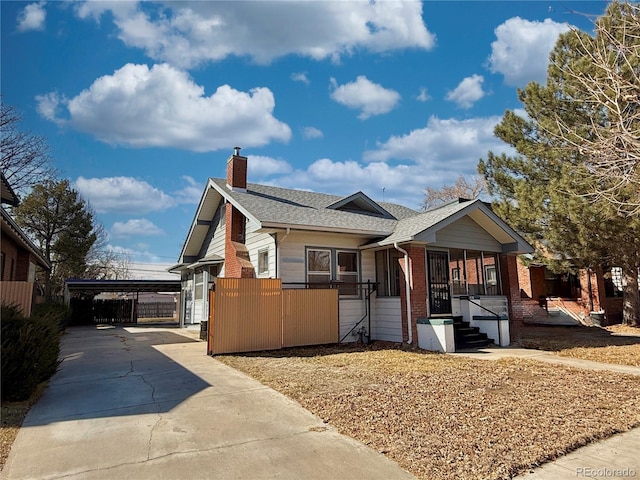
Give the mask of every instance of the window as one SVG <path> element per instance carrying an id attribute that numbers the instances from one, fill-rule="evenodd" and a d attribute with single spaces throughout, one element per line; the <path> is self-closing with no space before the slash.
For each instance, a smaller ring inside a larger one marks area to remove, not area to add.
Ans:
<path id="1" fill-rule="evenodd" d="M 449 261 L 451 277 L 452 295 L 500 295 L 501 291 L 499 277 L 498 258 L 496 253 L 478 251 L 455 249 L 449 249 Z"/>
<path id="2" fill-rule="evenodd" d="M 376 282 L 378 283 L 377 290 L 377 296 L 400 296 L 400 284 L 401 274 L 400 261 L 404 258 L 402 253 L 395 249 L 381 250 L 376 252 Z"/>
<path id="3" fill-rule="evenodd" d="M 311 288 L 324 288 L 333 281 L 339 282 L 339 294 L 342 296 L 359 296 L 358 282 L 359 282 L 359 251 L 350 251 L 330 249 L 321 249 L 309 248 L 307 251 L 307 258 L 306 262 L 307 272 L 307 281 Z"/>
<path id="4" fill-rule="evenodd" d="M 452 293 L 454 295 L 467 295 L 466 284 L 464 265 L 464 250 L 450 249 L 449 254 L 449 263 L 451 271 Z"/>
<path id="5" fill-rule="evenodd" d="M 331 280 L 331 250 L 321 250 L 309 249 L 307 252 L 307 281 L 311 284 L 329 284 Z"/>
<path id="6" fill-rule="evenodd" d="M 337 280 L 341 282 L 339 289 L 340 295 L 358 296 L 358 288 L 357 284 L 358 280 L 358 256 L 356 252 L 337 251 L 338 276 Z"/>
<path id="7" fill-rule="evenodd" d="M 28 281 L 31 282 L 35 282 L 36 276 L 36 266 L 34 263 L 30 262 L 29 261 L 28 274 Z"/>
<path id="8" fill-rule="evenodd" d="M 498 276 L 498 259 L 496 253 L 482 252 L 483 261 L 485 278 L 485 291 L 486 295 L 500 295 Z"/>
<path id="9" fill-rule="evenodd" d="M 269 253 L 268 249 L 258 251 L 258 274 L 269 274 Z"/>
<path id="10" fill-rule="evenodd" d="M 204 293 L 204 284 L 203 286 L 204 279 L 204 275 L 203 271 L 200 271 L 195 274 L 195 300 L 199 300 L 203 299 Z"/>
<path id="11" fill-rule="evenodd" d="M 608 268 L 606 266 L 603 270 L 604 276 L 605 297 L 609 298 L 622 297 L 623 295 L 622 272 L 622 268 L 618 267 L 612 267 Z"/>

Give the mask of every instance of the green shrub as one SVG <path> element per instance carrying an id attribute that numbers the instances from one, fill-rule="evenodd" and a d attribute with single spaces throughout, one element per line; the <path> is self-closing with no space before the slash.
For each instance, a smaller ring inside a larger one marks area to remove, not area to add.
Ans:
<path id="1" fill-rule="evenodd" d="M 60 324 L 63 317 L 57 309 L 46 309 L 29 318 L 24 317 L 15 307 L 2 305 L 1 310 L 1 331 L 2 341 L 1 364 L 1 399 L 14 401 L 23 400 L 29 397 L 39 383 L 48 379 L 55 373 L 60 362 L 58 358 L 60 350 Z"/>
<path id="2" fill-rule="evenodd" d="M 56 303 L 45 303 L 33 305 L 31 317 L 39 318 L 52 317 L 50 321 L 56 322 L 60 331 L 64 331 L 65 327 L 69 324 L 71 314 L 71 310 L 67 305 Z"/>

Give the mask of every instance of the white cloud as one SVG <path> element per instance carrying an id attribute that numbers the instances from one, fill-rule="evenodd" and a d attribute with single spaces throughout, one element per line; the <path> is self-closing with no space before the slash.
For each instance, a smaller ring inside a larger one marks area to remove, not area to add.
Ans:
<path id="1" fill-rule="evenodd" d="M 424 198 L 424 189 L 429 186 L 438 188 L 447 183 L 453 183 L 458 176 L 476 174 L 478 161 L 490 150 L 497 154 L 514 154 L 513 149 L 495 137 L 493 131 L 502 116 L 493 116 L 466 120 L 430 118 L 426 126 L 403 135 L 390 137 L 387 141 L 378 143 L 377 147 L 364 153 L 363 162 L 352 159 L 338 160 L 327 158 L 318 159 L 305 169 L 295 170 L 271 180 L 270 184 L 290 188 L 316 191 L 344 196 L 360 190 L 376 201 L 384 200 L 405 205 L 411 208 L 419 208 Z"/>
<path id="2" fill-rule="evenodd" d="M 58 117 L 61 112 L 62 106 L 67 103 L 67 99 L 56 92 L 50 92 L 43 95 L 37 95 L 35 99 L 37 103 L 37 112 L 44 118 L 60 125 L 66 123 Z"/>
<path id="3" fill-rule="evenodd" d="M 131 219 L 125 222 L 115 222 L 111 229 L 111 234 L 117 238 L 126 238 L 134 236 L 158 236 L 164 234 L 163 230 L 147 219 L 142 218 L 140 219 Z"/>
<path id="4" fill-rule="evenodd" d="M 128 177 L 85 178 L 80 176 L 75 183 L 75 188 L 90 204 L 98 213 L 106 213 L 117 212 L 131 214 L 142 214 L 154 211 L 162 211 L 176 205 L 176 200 L 158 189 L 143 181 Z"/>
<path id="5" fill-rule="evenodd" d="M 292 73 L 290 78 L 294 81 L 303 83 L 307 85 L 311 83 L 307 76 L 306 72 L 303 72 L 299 73 Z"/>
<path id="6" fill-rule="evenodd" d="M 76 129 L 89 133 L 106 143 L 135 147 L 170 147 L 198 151 L 211 151 L 239 144 L 246 146 L 262 146 L 274 141 L 287 142 L 291 136 L 291 129 L 273 116 L 275 101 L 273 94 L 268 88 L 254 88 L 247 93 L 236 90 L 228 85 L 221 85 L 211 96 L 205 96 L 204 87 L 195 84 L 188 74 L 165 64 L 152 66 L 127 64 L 112 74 L 98 78 L 90 87 L 65 103 L 70 118 L 64 122 Z M 55 103 L 56 97 L 50 94 L 39 97 L 39 111 L 44 112 L 53 112 L 62 105 Z M 57 117 L 49 120 L 63 122 L 62 118 Z"/>
<path id="7" fill-rule="evenodd" d="M 428 93 L 426 88 L 422 87 L 421 89 L 420 87 L 420 92 L 416 98 L 418 101 L 422 102 L 426 102 L 431 99 L 431 98 Z"/>
<path id="8" fill-rule="evenodd" d="M 323 138 L 324 135 L 322 131 L 314 127 L 303 127 L 302 132 L 303 137 L 306 139 L 312 139 Z"/>
<path id="9" fill-rule="evenodd" d="M 247 157 L 249 166 L 248 173 L 250 179 L 257 179 L 272 175 L 276 175 L 289 173 L 292 169 L 290 164 L 283 160 L 271 158 L 266 156 L 251 155 Z"/>
<path id="10" fill-rule="evenodd" d="M 166 2 L 162 4 L 139 4 L 132 2 L 113 2 L 96 6 L 91 2 L 80 3 L 75 10 L 81 18 L 99 18 L 108 9 L 112 11 L 119 38 L 129 46 L 143 49 L 151 58 L 187 68 L 209 61 L 218 61 L 232 55 L 252 58 L 256 62 L 266 64 L 279 57 L 294 54 L 313 58 L 317 60 L 330 59 L 336 61 L 357 49 L 379 53 L 408 48 L 431 49 L 436 39 L 427 29 L 422 18 L 422 3 L 416 0 L 401 2 L 340 2 L 298 1 L 276 2 L 204 2 L 198 1 Z"/>
<path id="11" fill-rule="evenodd" d="M 46 16 L 46 12 L 45 8 L 46 2 L 41 2 L 29 4 L 24 7 L 18 15 L 17 30 L 22 32 L 32 30 L 43 30 L 45 26 Z"/>
<path id="12" fill-rule="evenodd" d="M 184 204 L 198 204 L 201 198 L 204 187 L 194 180 L 192 177 L 185 175 L 180 178 L 185 181 L 187 185 L 180 189 L 173 192 L 172 194 L 175 199 L 177 203 Z"/>
<path id="13" fill-rule="evenodd" d="M 362 121 L 374 115 L 378 115 L 388 113 L 397 105 L 400 100 L 400 94 L 392 89 L 386 89 L 380 85 L 372 82 L 362 75 L 357 77 L 356 81 L 338 86 L 336 81 L 332 77 L 331 84 L 334 89 L 330 96 L 333 100 L 350 108 L 362 111 L 358 116 Z"/>
<path id="14" fill-rule="evenodd" d="M 476 74 L 465 78 L 464 78 L 457 87 L 446 95 L 446 99 L 455 103 L 462 108 L 467 109 L 471 108 L 475 102 L 481 99 L 486 94 L 482 89 L 482 84 L 484 80 L 483 76 Z"/>
<path id="15" fill-rule="evenodd" d="M 440 176 L 449 180 L 453 179 L 459 175 L 475 173 L 478 160 L 490 150 L 498 154 L 503 153 L 512 153 L 511 148 L 494 136 L 493 130 L 502 117 L 497 116 L 482 118 L 475 118 L 465 120 L 430 118 L 425 128 L 417 129 L 401 136 L 391 136 L 386 142 L 378 143 L 376 149 L 365 152 L 364 156 L 365 160 L 375 162 L 406 159 L 411 160 L 436 177 Z"/>
<path id="16" fill-rule="evenodd" d="M 424 189 L 430 179 L 430 174 L 418 166 L 410 164 L 390 165 L 383 162 L 373 162 L 365 164 L 352 160 L 336 161 L 324 157 L 314 162 L 305 170 L 299 170 L 278 178 L 274 183 L 282 187 L 316 191 L 344 196 L 354 193 L 360 190 L 376 201 L 385 201 L 403 204 L 411 208 L 417 208 L 422 200 Z"/>
<path id="17" fill-rule="evenodd" d="M 509 19 L 495 29 L 496 39 L 491 45 L 492 52 L 488 59 L 488 65 L 491 72 L 503 74 L 506 85 L 517 86 L 523 86 L 530 81 L 544 82 L 548 64 L 548 57 L 556 42 L 559 35 L 565 32 L 570 28 L 567 24 L 554 22 L 550 19 L 546 19 L 542 22 L 525 20 L 519 17 L 514 17 Z"/>

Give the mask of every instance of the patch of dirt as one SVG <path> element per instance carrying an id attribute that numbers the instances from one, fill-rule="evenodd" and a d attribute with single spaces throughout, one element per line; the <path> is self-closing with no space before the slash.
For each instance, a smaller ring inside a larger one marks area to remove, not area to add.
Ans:
<path id="1" fill-rule="evenodd" d="M 340 432 L 358 440 L 387 455 L 420 479 L 507 479 L 588 443 L 640 425 L 640 412 L 636 406 L 640 394 L 640 377 L 609 372 L 596 372 L 513 358 L 491 362 L 418 351 L 405 351 L 395 346 L 376 343 L 370 346 L 341 346 L 300 348 L 274 352 L 217 356 L 219 360 L 250 375 L 295 400 Z"/>
<path id="2" fill-rule="evenodd" d="M 46 387 L 46 383 L 41 383 L 36 389 L 32 395 L 28 400 L 17 402 L 2 402 L 0 408 L 0 415 L 1 419 L 0 428 L 0 471 L 3 469 L 9 455 L 10 450 L 22 424 L 26 415 L 33 404 L 40 398 Z"/>
<path id="3" fill-rule="evenodd" d="M 640 328 L 623 325 L 617 325 L 604 328 L 596 327 L 526 326 L 518 331 L 512 343 L 523 347 L 555 352 L 561 356 L 577 358 L 600 362 L 640 367 Z"/>

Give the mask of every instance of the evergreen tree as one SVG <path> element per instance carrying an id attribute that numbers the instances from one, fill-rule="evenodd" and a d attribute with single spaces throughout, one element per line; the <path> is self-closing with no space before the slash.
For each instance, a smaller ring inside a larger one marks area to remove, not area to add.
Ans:
<path id="1" fill-rule="evenodd" d="M 640 133 L 640 122 L 635 114 L 640 108 L 640 95 L 633 97 L 629 90 L 612 88 L 601 64 L 603 48 L 614 52 L 626 48 L 624 64 L 617 64 L 621 56 L 607 55 L 608 67 L 640 91 L 640 83 L 634 83 L 640 63 L 637 52 L 639 30 L 633 30 L 638 23 L 638 10 L 629 4 L 614 2 L 597 22 L 595 38 L 581 31 L 570 31 L 560 36 L 551 54 L 546 84 L 531 83 L 517 93 L 526 110 L 526 118 L 508 110 L 494 132 L 498 137 L 515 148 L 518 156 L 496 155 L 489 151 L 486 161 L 481 159 L 478 168 L 487 180 L 489 193 L 496 196 L 495 210 L 540 249 L 539 254 L 553 270 L 593 267 L 599 265 L 617 266 L 623 268 L 624 323 L 640 324 L 640 300 L 638 294 L 638 275 L 640 264 L 640 211 L 634 208 L 638 194 L 638 184 L 633 181 L 621 182 L 617 164 L 633 174 L 639 167 L 619 146 L 618 124 L 623 123 L 626 129 Z M 605 155 L 602 145 L 606 138 L 612 143 L 610 153 Z M 587 89 L 584 78 L 599 86 Z M 601 168 L 605 161 L 610 161 L 610 168 Z M 600 104 L 593 91 L 601 92 Z M 625 148 L 632 150 L 632 141 Z"/>
<path id="2" fill-rule="evenodd" d="M 97 239 L 96 230 L 97 226 L 94 222 L 94 215 L 76 191 L 72 189 L 68 181 L 46 180 L 40 184 L 33 187 L 32 191 L 15 210 L 16 221 L 35 242 L 52 266 L 52 271 L 44 277 L 45 295 L 50 298 L 61 294 L 65 278 L 83 278 L 87 270 L 87 256 Z"/>

